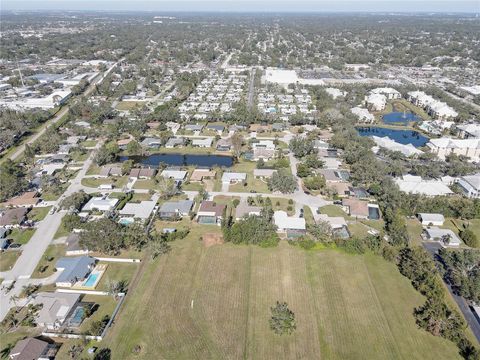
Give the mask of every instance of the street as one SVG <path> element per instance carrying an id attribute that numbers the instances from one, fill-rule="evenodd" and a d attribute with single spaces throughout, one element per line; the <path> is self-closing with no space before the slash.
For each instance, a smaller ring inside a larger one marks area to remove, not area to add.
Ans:
<path id="1" fill-rule="evenodd" d="M 450 293 L 460 309 L 477 340 L 480 344 L 480 319 L 477 318 L 470 307 L 467 302 L 463 297 L 456 295 L 451 287 L 448 283 L 444 282 Z M 440 261 L 437 256 L 439 249 L 443 247 L 437 243 L 427 242 L 423 242 L 424 247 L 433 257 L 435 261 Z"/>

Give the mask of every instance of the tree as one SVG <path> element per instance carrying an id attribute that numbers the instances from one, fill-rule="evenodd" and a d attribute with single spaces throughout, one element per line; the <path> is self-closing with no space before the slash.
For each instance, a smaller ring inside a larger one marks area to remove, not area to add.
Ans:
<path id="1" fill-rule="evenodd" d="M 105 164 L 110 163 L 116 160 L 119 152 L 120 150 L 116 142 L 113 141 L 108 143 L 101 146 L 97 153 L 95 157 L 95 162 L 100 166 Z"/>
<path id="2" fill-rule="evenodd" d="M 87 223 L 85 231 L 80 233 L 80 244 L 92 251 L 99 251 L 103 253 L 115 255 L 125 248 L 125 243 L 124 232 L 122 226 L 116 222 L 108 218 L 101 218 L 101 219 Z"/>
<path id="3" fill-rule="evenodd" d="M 171 249 L 171 247 L 165 239 L 161 239 L 157 238 L 149 243 L 149 251 L 151 255 L 152 259 L 156 259 L 157 257 L 168 253 Z"/>
<path id="4" fill-rule="evenodd" d="M 310 176 L 304 179 L 304 184 L 307 189 L 312 190 L 319 190 L 325 187 L 326 186 L 326 182 L 324 177 L 319 175 L 313 175 L 315 176 Z"/>
<path id="5" fill-rule="evenodd" d="M 0 165 L 0 202 L 7 200 L 7 199 L 20 193 L 26 188 L 27 184 L 25 177 L 24 169 L 18 164 L 9 159 L 8 159 Z"/>
<path id="6" fill-rule="evenodd" d="M 268 181 L 268 185 L 271 191 L 279 191 L 283 193 L 293 193 L 297 188 L 297 182 L 294 176 L 290 174 L 284 169 L 279 169 L 278 171 L 273 173 L 271 177 Z"/>
<path id="7" fill-rule="evenodd" d="M 464 241 L 467 246 L 471 247 L 476 248 L 480 247 L 480 242 L 477 236 L 473 231 L 468 228 L 466 228 L 460 232 L 460 238 Z"/>
<path id="8" fill-rule="evenodd" d="M 157 185 L 159 189 L 162 198 L 167 199 L 177 194 L 178 193 L 178 189 L 177 184 L 176 184 L 174 179 L 169 178 L 165 178 L 159 174 L 158 179 L 158 183 Z"/>
<path id="9" fill-rule="evenodd" d="M 271 308 L 271 313 L 272 315 L 270 321 L 269 320 L 271 330 L 275 332 L 277 335 L 292 334 L 296 329 L 295 314 L 288 308 L 288 304 L 285 302 L 281 302 L 277 301 L 275 306 Z"/>
<path id="10" fill-rule="evenodd" d="M 80 210 L 83 205 L 90 200 L 91 196 L 83 191 L 83 190 L 78 191 L 80 192 L 76 192 L 63 199 L 60 204 L 60 208 L 68 210 L 69 209 Z"/>
<path id="11" fill-rule="evenodd" d="M 290 150 L 297 158 L 301 158 L 312 153 L 314 150 L 313 142 L 310 140 L 305 139 L 298 136 L 296 136 L 290 140 L 289 147 Z"/>
<path id="12" fill-rule="evenodd" d="M 137 141 L 133 140 L 127 144 L 127 146 L 126 150 L 129 155 L 141 155 L 142 151 L 142 147 L 141 146 Z"/>
<path id="13" fill-rule="evenodd" d="M 244 141 L 243 136 L 238 133 L 235 133 L 230 139 L 232 146 L 233 155 L 237 158 L 239 158 L 240 157 L 243 144 Z"/>
<path id="14" fill-rule="evenodd" d="M 308 176 L 311 175 L 312 171 L 310 167 L 303 163 L 299 163 L 297 166 L 297 176 L 303 178 Z"/>

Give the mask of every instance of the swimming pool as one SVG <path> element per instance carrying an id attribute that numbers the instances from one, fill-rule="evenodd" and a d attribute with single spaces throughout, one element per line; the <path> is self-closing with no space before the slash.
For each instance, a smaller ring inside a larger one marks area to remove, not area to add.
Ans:
<path id="1" fill-rule="evenodd" d="M 83 284 L 83 286 L 88 287 L 92 287 L 96 284 L 98 277 L 101 274 L 99 273 L 91 273 L 87 279 Z"/>
<path id="2" fill-rule="evenodd" d="M 81 306 L 80 306 L 76 308 L 74 313 L 69 322 L 71 326 L 79 326 L 81 323 L 82 322 L 85 311 L 85 309 Z"/>

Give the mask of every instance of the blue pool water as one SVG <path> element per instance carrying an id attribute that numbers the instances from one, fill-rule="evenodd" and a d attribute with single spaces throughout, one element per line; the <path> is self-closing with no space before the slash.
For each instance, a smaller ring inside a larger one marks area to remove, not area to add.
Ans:
<path id="1" fill-rule="evenodd" d="M 83 307 L 77 307 L 73 315 L 70 320 L 70 325 L 75 326 L 77 326 L 81 324 L 83 317 L 85 311 Z"/>
<path id="2" fill-rule="evenodd" d="M 405 145 L 410 144 L 416 147 L 421 147 L 425 145 L 429 140 L 429 138 L 425 136 L 414 130 L 406 130 L 392 129 L 375 126 L 371 126 L 369 127 L 358 127 L 357 130 L 360 136 L 369 136 L 388 137 L 397 142 Z"/>
<path id="3" fill-rule="evenodd" d="M 84 282 L 83 286 L 90 287 L 91 287 L 95 284 L 97 279 L 99 275 L 98 273 L 92 273 L 92 275 L 91 273 L 85 282 Z"/>
<path id="4" fill-rule="evenodd" d="M 133 223 L 134 223 L 134 219 L 132 218 L 121 218 L 119 221 L 120 224 L 123 225 L 129 225 Z"/>
<path id="5" fill-rule="evenodd" d="M 383 118 L 384 123 L 401 123 L 406 124 L 409 122 L 415 121 L 419 121 L 420 119 L 418 116 L 412 113 L 395 112 L 391 112 L 391 113 L 384 115 Z"/>

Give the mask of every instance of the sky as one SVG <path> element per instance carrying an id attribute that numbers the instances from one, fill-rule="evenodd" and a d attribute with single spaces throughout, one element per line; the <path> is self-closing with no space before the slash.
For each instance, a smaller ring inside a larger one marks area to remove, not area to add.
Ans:
<path id="1" fill-rule="evenodd" d="M 0 10 L 90 10 L 113 11 L 161 11 L 170 12 L 174 11 L 191 12 L 446 12 L 469 13 L 480 13 L 480 0 L 455 0 L 451 1 L 441 0 L 338 0 L 331 1 L 323 0 L 225 0 L 128 0 L 6 0 L 0 0 Z"/>

